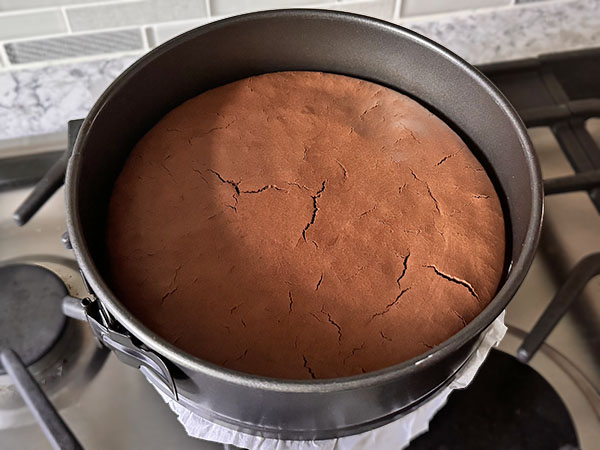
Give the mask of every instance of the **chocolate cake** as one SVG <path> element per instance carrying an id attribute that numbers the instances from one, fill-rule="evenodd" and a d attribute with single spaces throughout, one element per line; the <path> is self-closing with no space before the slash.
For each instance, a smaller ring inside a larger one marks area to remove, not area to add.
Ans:
<path id="1" fill-rule="evenodd" d="M 504 220 L 498 196 L 484 169 L 457 134 L 419 103 L 391 89 L 350 77 L 316 72 L 279 72 L 248 78 L 207 91 L 174 109 L 161 120 L 135 146 L 116 183 L 109 208 L 107 240 L 112 288 L 117 297 L 140 321 L 174 345 L 195 356 L 227 368 L 258 375 L 290 379 L 330 378 L 353 375 L 388 367 L 428 351 L 466 326 L 492 300 L 501 279 L 505 252 Z"/>

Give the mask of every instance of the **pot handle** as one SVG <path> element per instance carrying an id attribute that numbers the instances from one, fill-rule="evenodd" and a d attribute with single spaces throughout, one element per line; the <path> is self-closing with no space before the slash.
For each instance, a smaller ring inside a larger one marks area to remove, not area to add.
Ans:
<path id="1" fill-rule="evenodd" d="M 63 300 L 62 308 L 65 315 L 80 320 L 86 320 L 95 335 L 101 344 L 109 348 L 120 360 L 126 364 L 140 369 L 144 372 L 149 372 L 157 378 L 166 387 L 166 392 L 173 400 L 178 401 L 178 394 L 174 380 L 168 367 L 161 357 L 141 344 L 134 342 L 134 338 L 125 331 L 118 323 L 109 317 L 108 313 L 100 304 L 98 300 L 83 299 L 67 296 Z"/>
<path id="2" fill-rule="evenodd" d="M 68 122 L 68 147 L 63 154 L 36 185 L 34 189 L 13 214 L 14 221 L 20 226 L 26 224 L 30 219 L 44 204 L 64 183 L 65 175 L 69 159 L 71 155 L 76 138 L 83 122 L 83 118 L 76 120 L 72 120 Z"/>

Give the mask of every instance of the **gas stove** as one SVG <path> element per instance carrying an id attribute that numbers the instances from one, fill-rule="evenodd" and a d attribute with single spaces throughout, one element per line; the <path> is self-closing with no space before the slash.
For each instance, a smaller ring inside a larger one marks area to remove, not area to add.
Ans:
<path id="1" fill-rule="evenodd" d="M 537 255 L 525 281 L 506 311 L 508 332 L 498 349 L 492 351 L 471 385 L 463 391 L 456 391 L 430 424 L 430 431 L 413 441 L 409 449 L 595 449 L 600 441 L 600 277 L 592 278 L 600 272 L 600 186 L 600 165 L 600 49 L 551 55 L 482 67 L 482 71 L 496 83 L 516 108 L 528 127 L 542 167 L 546 190 L 544 226 Z M 189 438 L 171 411 L 141 373 L 127 366 L 98 345 L 87 325 L 51 311 L 45 312 L 36 307 L 35 298 L 53 297 L 55 302 L 67 295 L 82 297 L 86 292 L 71 251 L 60 241 L 66 225 L 62 189 L 49 199 L 25 227 L 16 226 L 11 215 L 31 192 L 31 188 L 61 155 L 61 150 L 26 155 L 16 151 L 0 160 L 0 323 L 5 334 L 0 333 L 0 348 L 11 346 L 17 351 L 80 443 L 88 449 L 168 448 L 221 449 L 222 445 Z M 50 445 L 4 371 L 0 369 L 0 449 L 47 449 Z M 5 299 L 19 299 L 19 309 Z"/>

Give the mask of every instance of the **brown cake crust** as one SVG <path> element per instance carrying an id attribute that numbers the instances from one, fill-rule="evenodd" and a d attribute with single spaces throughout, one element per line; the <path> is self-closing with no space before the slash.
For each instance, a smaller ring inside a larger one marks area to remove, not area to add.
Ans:
<path id="1" fill-rule="evenodd" d="M 171 111 L 137 143 L 116 183 L 109 208 L 107 239 L 113 290 L 126 307 L 147 326 L 173 344 L 198 357 L 232 369 L 265 376 L 294 379 L 326 378 L 353 375 L 390 366 L 425 352 L 459 331 L 489 303 L 496 291 L 502 275 L 505 247 L 504 219 L 498 197 L 484 169 L 461 140 L 442 120 L 408 97 L 376 84 L 343 76 L 313 72 L 281 72 L 244 79 L 201 94 Z"/>

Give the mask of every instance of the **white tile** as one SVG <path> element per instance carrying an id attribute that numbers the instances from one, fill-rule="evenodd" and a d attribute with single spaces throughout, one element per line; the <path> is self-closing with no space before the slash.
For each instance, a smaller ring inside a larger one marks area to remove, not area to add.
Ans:
<path id="1" fill-rule="evenodd" d="M 110 0 L 0 0 L 0 12 L 5 11 L 19 10 L 37 8 L 45 8 L 73 4 L 78 4 L 95 2 L 112 1 Z"/>
<path id="2" fill-rule="evenodd" d="M 76 7 L 67 7 L 66 13 L 73 31 L 85 31 L 106 28 L 148 24 L 205 17 L 207 16 L 206 3 L 200 0 L 142 0 L 122 3 L 111 3 L 104 5 Z"/>
<path id="3" fill-rule="evenodd" d="M 170 23 L 160 24 L 152 27 L 155 45 L 159 45 L 181 34 L 217 19 L 201 19 L 199 20 L 182 22 L 178 23 Z"/>
<path id="4" fill-rule="evenodd" d="M 334 5 L 328 9 L 350 12 L 378 18 L 389 21 L 394 20 L 394 13 L 396 0 L 366 0 L 361 1 L 347 1 Z"/>
<path id="5" fill-rule="evenodd" d="M 469 10 L 488 7 L 509 5 L 513 0 L 454 0 L 450 1 L 446 0 L 402 0 L 401 9 L 401 17 L 406 17 L 455 11 L 464 10 Z"/>
<path id="6" fill-rule="evenodd" d="M 60 10 L 50 10 L 26 13 L 8 14 L 0 14 L 0 40 L 37 36 L 42 35 L 63 33 L 67 31 L 67 27 Z"/>
<path id="7" fill-rule="evenodd" d="M 212 15 L 222 15 L 237 14 L 254 11 L 286 8 L 301 7 L 318 3 L 318 0 L 210 0 L 211 10 Z"/>
<path id="8" fill-rule="evenodd" d="M 6 51 L 9 61 L 13 64 L 21 64 L 94 55 L 139 51 L 143 50 L 143 42 L 140 28 L 72 35 L 43 39 L 23 41 L 5 44 Z"/>
<path id="9" fill-rule="evenodd" d="M 325 9 L 337 10 L 354 12 L 381 17 L 388 17 L 393 10 L 392 5 L 395 0 L 368 0 L 360 2 L 349 0 L 344 3 L 340 0 L 320 3 L 316 0 L 295 0 L 288 2 L 291 4 L 286 6 L 287 1 L 276 1 L 268 0 L 263 2 L 249 1 L 243 1 L 234 2 L 237 4 L 245 3 L 248 8 L 234 11 L 230 9 L 227 15 L 277 7 L 282 8 L 289 7 Z M 217 17 L 174 23 L 157 24 L 151 27 L 152 39 L 159 45 L 176 36 L 192 29 L 211 22 L 225 16 L 225 10 L 217 10 L 211 9 L 212 15 Z M 222 3 L 234 3 L 230 0 Z M 272 2 L 274 5 L 267 5 Z M 259 7 L 262 3 L 263 8 Z"/>

